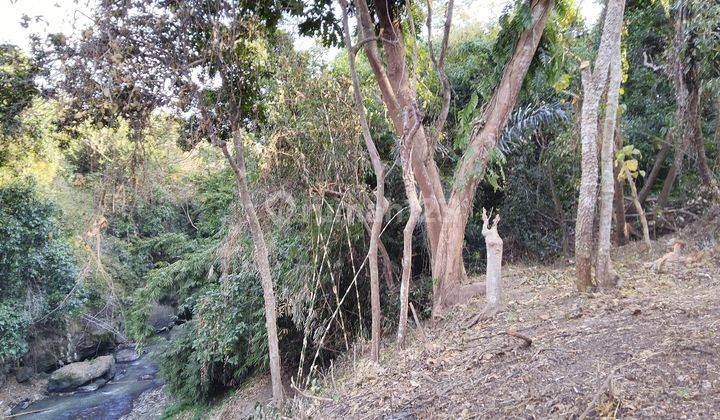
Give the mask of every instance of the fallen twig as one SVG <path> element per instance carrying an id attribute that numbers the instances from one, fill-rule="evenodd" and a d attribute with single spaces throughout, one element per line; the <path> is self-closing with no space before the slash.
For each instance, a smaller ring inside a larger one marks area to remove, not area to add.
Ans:
<path id="1" fill-rule="evenodd" d="M 529 347 L 532 345 L 533 341 L 532 339 L 526 336 L 515 331 L 510 330 L 504 333 L 508 334 L 507 335 L 518 338 L 522 339 L 525 342 L 522 347 Z"/>
<path id="2" fill-rule="evenodd" d="M 421 338 L 424 344 L 427 342 L 427 337 L 426 335 L 423 327 L 419 320 L 419 318 L 412 302 L 408 302 L 413 316 L 413 318 L 420 332 Z"/>

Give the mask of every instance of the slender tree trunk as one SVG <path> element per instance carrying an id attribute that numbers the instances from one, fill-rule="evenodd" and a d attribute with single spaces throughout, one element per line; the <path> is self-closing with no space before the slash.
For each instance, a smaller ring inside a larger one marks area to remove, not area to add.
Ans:
<path id="1" fill-rule="evenodd" d="M 639 199 L 637 191 L 634 180 L 631 174 L 627 168 L 623 165 L 624 177 L 628 183 L 630 187 L 633 200 L 633 204 L 638 215 L 642 226 L 643 234 L 643 241 L 645 245 L 649 248 L 651 244 L 649 233 L 649 229 L 645 213 Z"/>
<path id="2" fill-rule="evenodd" d="M 378 246 L 382 223 L 387 207 L 384 191 L 385 177 L 384 168 L 377 149 L 371 135 L 362 98 L 359 81 L 356 69 L 355 58 L 356 51 L 352 45 L 348 20 L 348 5 L 346 0 L 340 0 L 343 13 L 343 28 L 345 44 L 348 50 L 348 58 L 353 85 L 354 102 L 356 110 L 360 120 L 364 141 L 367 148 L 376 178 L 375 203 L 375 210 L 372 223 L 368 255 L 371 278 L 371 360 L 379 362 L 379 353 L 381 334 L 381 316 L 378 259 Z M 362 43 L 373 35 L 361 30 Z"/>
<path id="3" fill-rule="evenodd" d="M 659 176 L 660 171 L 670 151 L 671 147 L 670 143 L 664 143 L 657 155 L 650 173 L 648 174 L 638 195 L 638 199 L 641 204 L 644 204 Z"/>
<path id="4" fill-rule="evenodd" d="M 400 311 L 397 338 L 397 344 L 399 348 L 403 348 L 407 327 L 410 279 L 412 272 L 412 251 L 413 235 L 417 221 L 421 212 L 420 202 L 418 198 L 411 163 L 414 131 L 418 129 L 421 123 L 417 117 L 416 110 L 408 109 L 406 113 L 406 126 L 401 143 L 401 158 L 403 170 L 403 181 L 410 208 L 410 214 L 403 231 L 403 243 L 402 272 L 400 290 Z"/>
<path id="5" fill-rule="evenodd" d="M 386 248 L 383 243 L 381 236 L 377 242 L 382 262 L 382 270 L 386 285 L 389 290 L 394 288 L 393 272 L 391 263 L 391 259 Z M 374 215 L 374 205 L 373 208 L 373 212 L 367 213 L 363 219 L 362 222 L 369 236 L 372 234 L 372 226 Z"/>
<path id="6" fill-rule="evenodd" d="M 626 219 L 624 197 L 624 184 L 620 179 L 622 175 L 623 166 L 622 162 L 614 165 L 614 193 L 613 204 L 615 212 L 615 241 L 618 246 L 627 244 L 629 240 L 628 230 L 626 224 Z M 615 150 L 620 150 L 623 144 L 619 118 L 615 128 Z"/>
<path id="7" fill-rule="evenodd" d="M 576 287 L 581 292 L 587 292 L 592 286 L 592 257 L 594 224 L 596 204 L 598 170 L 597 133 L 597 123 L 599 99 L 599 94 L 591 81 L 591 76 L 583 74 L 583 80 L 584 96 L 581 111 L 581 147 L 582 151 L 581 168 L 581 180 L 576 221 L 575 244 L 575 253 L 577 272 Z"/>
<path id="8" fill-rule="evenodd" d="M 682 168 L 682 163 L 684 156 L 684 152 L 676 148 L 673 163 L 664 181 L 662 189 L 658 197 L 655 208 L 657 210 L 664 208 L 667 203 L 671 191 L 678 173 L 678 168 Z"/>
<path id="9" fill-rule="evenodd" d="M 597 141 L 599 106 L 600 100 L 605 88 L 610 68 L 618 52 L 625 3 L 624 0 L 608 0 L 603 29 L 594 68 L 591 73 L 588 62 L 581 63 L 583 89 L 584 93 L 581 114 L 581 142 L 582 148 L 581 177 L 576 224 L 576 239 L 575 248 L 577 272 L 576 285 L 578 291 L 585 292 L 593 287 L 592 272 L 592 260 L 594 221 L 597 202 L 598 178 L 598 158 Z M 611 188 L 609 200 L 613 197 Z"/>
<path id="10" fill-rule="evenodd" d="M 614 138 L 615 128 L 617 124 L 617 112 L 621 79 L 620 46 L 620 40 L 618 36 L 617 44 L 612 46 L 616 50 L 611 58 L 605 114 L 601 155 L 601 173 L 600 206 L 598 245 L 596 268 L 597 281 L 601 288 L 608 289 L 616 287 L 618 277 L 612 266 L 610 253 L 611 247 L 612 216 L 614 189 L 615 182 L 614 177 L 614 149 L 615 143 Z"/>
<path id="11" fill-rule="evenodd" d="M 627 244 L 629 241 L 629 233 L 626 221 L 624 188 L 624 184 L 617 179 L 622 169 L 619 165 L 616 165 L 614 172 L 615 180 L 613 203 L 615 223 L 614 236 L 614 241 L 617 246 L 621 246 Z"/>
<path id="12" fill-rule="evenodd" d="M 386 287 L 390 290 L 395 287 L 393 279 L 393 273 L 391 263 L 391 259 L 386 248 L 382 242 L 381 238 L 378 238 L 378 247 L 383 263 L 383 274 L 386 283 Z"/>
<path id="13" fill-rule="evenodd" d="M 265 317 L 268 340 L 269 360 L 274 403 L 279 407 L 284 403 L 284 390 L 282 382 L 281 365 L 277 329 L 277 320 L 276 303 L 267 247 L 262 229 L 257 216 L 256 210 L 251 198 L 247 181 L 247 174 L 243 152 L 243 139 L 242 132 L 236 129 L 233 138 L 233 142 L 235 149 L 235 157 L 231 156 L 225 143 L 222 144 L 222 151 L 230 163 L 232 168 L 235 173 L 238 192 L 250 230 L 254 248 L 254 258 L 257 265 L 263 291 Z"/>

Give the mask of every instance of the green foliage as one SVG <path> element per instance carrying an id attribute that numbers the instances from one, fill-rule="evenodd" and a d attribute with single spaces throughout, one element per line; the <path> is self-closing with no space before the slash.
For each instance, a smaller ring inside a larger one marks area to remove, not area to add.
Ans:
<path id="1" fill-rule="evenodd" d="M 29 320 L 26 312 L 20 310 L 17 306 L 7 302 L 0 301 L 0 365 L 13 360 L 17 359 L 27 351 L 26 333 L 29 325 Z"/>
<path id="2" fill-rule="evenodd" d="M 171 392 L 185 400 L 195 403 L 207 401 L 229 386 L 237 384 L 257 367 L 267 365 L 267 339 L 260 283 L 255 275 L 243 278 L 237 275 L 227 277 L 222 286 L 216 283 L 202 289 L 197 295 L 197 301 L 194 308 L 195 318 L 182 326 L 177 338 L 168 344 L 162 351 L 161 373 L 168 383 Z"/>
<path id="3" fill-rule="evenodd" d="M 70 247 L 57 226 L 56 209 L 53 204 L 39 197 L 34 184 L 31 180 L 22 180 L 0 187 L 0 235 L 3 239 L 0 243 L 0 294 L 0 329 L 3 333 L 0 337 L 0 362 L 21 355 L 26 349 L 25 337 L 30 322 L 45 321 L 50 315 L 55 319 L 77 304 L 79 296 L 72 293 L 77 275 L 76 261 Z"/>
<path id="4" fill-rule="evenodd" d="M 207 389 L 207 382 L 203 380 L 203 368 L 195 356 L 194 340 L 196 335 L 196 327 L 197 321 L 192 320 L 176 328 L 173 339 L 160 347 L 156 353 L 160 362 L 160 369 L 167 382 L 168 389 L 173 395 L 177 395 L 189 401 L 194 401 L 207 395 L 213 390 Z M 204 374 L 207 375 L 207 369 Z"/>
<path id="5" fill-rule="evenodd" d="M 37 93 L 37 89 L 33 81 L 39 70 L 18 47 L 10 44 L 0 44 L 0 136 L 12 132 L 19 124 L 19 117 L 25 108 L 30 106 Z"/>
<path id="6" fill-rule="evenodd" d="M 0 129 L 0 185 L 6 184 L 18 178 L 29 176 L 34 177 L 41 188 L 46 189 L 51 185 L 60 169 L 60 165 L 62 158 L 62 151 L 67 145 L 67 137 L 58 132 L 58 122 L 62 109 L 62 102 L 48 101 L 36 98 L 23 109 L 22 113 L 15 116 L 14 128 L 11 132 L 3 133 Z"/>
<path id="7" fill-rule="evenodd" d="M 661 66 L 669 53 L 673 30 L 670 24 L 669 16 L 662 0 L 648 0 L 628 3 L 626 14 L 626 27 L 630 28 L 623 37 L 626 48 L 626 56 L 628 65 L 627 78 L 623 85 L 622 104 L 624 108 L 622 115 L 623 136 L 640 150 L 645 158 L 639 162 L 639 167 L 651 167 L 654 157 L 664 142 L 672 141 L 670 130 L 674 120 L 675 103 L 672 82 L 667 72 L 658 67 L 655 69 L 651 66 Z"/>

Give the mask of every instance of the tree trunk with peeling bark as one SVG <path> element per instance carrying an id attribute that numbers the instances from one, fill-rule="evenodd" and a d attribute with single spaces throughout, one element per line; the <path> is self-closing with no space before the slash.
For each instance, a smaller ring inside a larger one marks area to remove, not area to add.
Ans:
<path id="1" fill-rule="evenodd" d="M 594 221 L 597 204 L 598 182 L 598 156 L 597 143 L 599 108 L 600 101 L 606 86 L 611 66 L 619 52 L 620 38 L 625 3 L 624 0 L 610 0 L 607 5 L 600 43 L 593 70 L 588 69 L 589 63 L 585 62 L 581 64 L 583 92 L 583 102 L 581 112 L 581 144 L 582 148 L 581 171 L 581 182 L 579 194 L 576 227 L 575 255 L 577 271 L 576 284 L 578 291 L 585 292 L 593 288 L 592 265 Z M 612 185 L 605 192 L 611 191 L 608 199 L 612 200 Z"/>
<path id="2" fill-rule="evenodd" d="M 381 316 L 378 258 L 378 249 L 383 219 L 387 208 L 386 200 L 384 195 L 385 169 L 371 135 L 365 109 L 363 104 L 362 95 L 355 62 L 355 49 L 352 45 L 348 20 L 348 4 L 346 0 L 339 0 L 343 13 L 343 31 L 345 44 L 348 51 L 348 58 L 353 86 L 354 103 L 361 125 L 363 138 L 371 161 L 376 178 L 375 201 L 375 207 L 370 235 L 370 241 L 368 255 L 371 283 L 371 360 L 379 362 L 379 353 L 381 334 Z M 361 42 L 364 42 L 372 36 L 361 29 Z"/>
<path id="3" fill-rule="evenodd" d="M 440 316 L 449 308 L 484 290 L 484 284 L 464 284 L 467 278 L 462 255 L 466 225 L 472 209 L 472 203 L 478 184 L 483 178 L 490 151 L 496 146 L 503 128 L 514 106 L 523 81 L 538 45 L 554 2 L 550 0 L 534 0 L 530 3 L 532 23 L 520 36 L 515 49 L 492 99 L 487 105 L 483 114 L 484 125 L 476 128 L 454 178 L 449 200 L 447 200 L 434 158 L 434 142 L 426 134 L 424 127 L 419 126 L 411 139 L 413 149 L 411 162 L 414 176 L 420 191 L 426 214 L 425 218 L 430 246 L 434 282 L 433 297 L 433 315 Z M 402 27 L 400 17 L 392 15 L 390 1 L 375 1 L 375 10 L 378 20 L 385 59 L 381 59 L 375 42 L 364 42 L 364 49 L 396 133 L 402 135 L 404 129 L 403 112 L 407 109 L 417 109 L 415 91 L 409 80 L 406 63 L 407 59 L 402 36 Z M 365 34 L 374 33 L 374 24 L 366 0 L 356 0 L 359 25 Z M 449 30 L 445 30 L 443 44 L 444 49 Z M 443 72 L 442 66 L 438 64 L 436 70 Z M 443 128 L 435 126 L 436 133 Z M 445 88 L 443 92 L 444 100 L 447 95 Z"/>
<path id="4" fill-rule="evenodd" d="M 485 288 L 478 284 L 464 285 L 464 267 L 462 263 L 462 251 L 464 244 L 465 230 L 477 188 L 484 176 L 491 149 L 497 146 L 501 133 L 515 105 L 522 84 L 538 45 L 554 2 L 550 0 L 534 0 L 531 6 L 532 24 L 520 36 L 512 56 L 505 69 L 499 84 L 486 107 L 481 120 L 485 124 L 475 128 L 468 146 L 455 173 L 448 203 L 444 215 L 436 253 L 433 260 L 433 277 L 436 283 L 433 299 L 433 315 L 440 316 L 452 306 L 465 301 Z"/>

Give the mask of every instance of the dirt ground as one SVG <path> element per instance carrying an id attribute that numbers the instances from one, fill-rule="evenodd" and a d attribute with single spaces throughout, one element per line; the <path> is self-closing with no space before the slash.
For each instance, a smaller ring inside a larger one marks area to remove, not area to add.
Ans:
<path id="1" fill-rule="evenodd" d="M 45 397 L 44 393 L 48 382 L 46 375 L 36 375 L 24 383 L 18 383 L 13 376 L 7 379 L 6 383 L 0 388 L 0 417 L 9 416 L 13 408 L 22 402 L 32 403 Z"/>
<path id="2" fill-rule="evenodd" d="M 152 420 L 162 418 L 163 412 L 175 402 L 173 398 L 169 395 L 164 386 L 142 393 L 133 403 L 132 411 L 120 419 L 123 420 Z"/>
<path id="3" fill-rule="evenodd" d="M 386 345 L 379 367 L 362 358 L 354 362 L 348 358 L 332 375 L 326 375 L 316 394 L 298 407 L 292 417 L 333 418 L 490 418 L 494 417 L 559 418 L 609 417 L 720 418 L 720 248 L 718 244 L 718 224 L 700 224 L 678 236 L 689 243 L 687 254 L 702 250 L 696 263 L 671 266 L 659 274 L 645 264 L 661 256 L 678 237 L 664 237 L 646 251 L 637 242 L 614 250 L 615 267 L 625 283 L 615 292 L 581 296 L 574 291 L 572 264 L 565 267 L 508 266 L 504 270 L 506 309 L 493 319 L 467 328 L 467 320 L 483 308 L 482 298 L 458 309 L 434 326 L 424 325 L 425 341 L 417 328 L 406 349 L 397 354 L 393 342 Z"/>

